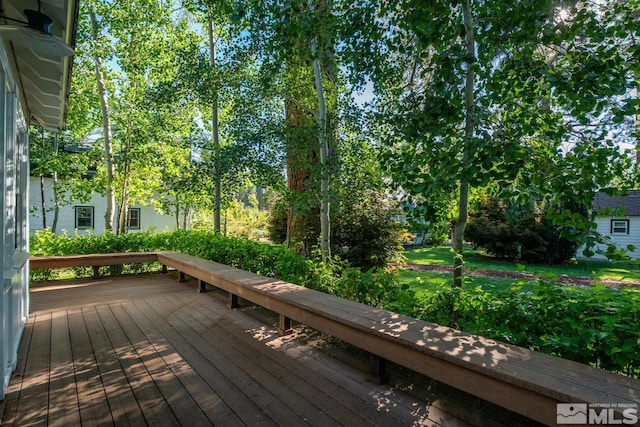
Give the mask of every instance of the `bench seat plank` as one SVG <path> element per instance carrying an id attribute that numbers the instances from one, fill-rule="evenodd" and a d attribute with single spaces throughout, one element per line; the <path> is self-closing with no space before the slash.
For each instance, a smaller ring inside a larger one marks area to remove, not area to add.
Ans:
<path id="1" fill-rule="evenodd" d="M 96 266 L 114 265 L 134 263 L 145 263 L 157 261 L 157 252 L 131 252 L 129 253 L 118 253 L 79 255 L 51 256 L 36 256 L 30 257 L 30 268 L 34 270 L 39 269 L 47 269 L 73 267 Z"/>

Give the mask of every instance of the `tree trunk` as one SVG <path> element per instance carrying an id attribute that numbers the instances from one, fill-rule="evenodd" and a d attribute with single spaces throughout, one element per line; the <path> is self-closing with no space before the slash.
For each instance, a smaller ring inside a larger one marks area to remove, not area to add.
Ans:
<path id="1" fill-rule="evenodd" d="M 56 233 L 58 221 L 59 220 L 60 204 L 58 194 L 58 177 L 56 171 L 53 174 L 53 182 L 52 186 L 54 198 L 53 208 L 54 214 L 51 229 L 52 233 Z"/>
<path id="2" fill-rule="evenodd" d="M 131 149 L 131 140 L 127 137 L 124 145 L 122 148 L 122 174 L 121 172 L 122 183 L 120 204 L 118 218 L 118 223 L 117 234 L 127 234 L 128 218 L 129 196 L 129 180 L 131 167 L 130 163 Z M 132 127 L 131 122 L 128 126 Z"/>
<path id="3" fill-rule="evenodd" d="M 319 38 L 315 37 L 312 41 L 311 48 L 314 59 L 313 62 L 315 86 L 318 100 L 318 109 L 317 116 L 318 134 L 321 174 L 320 205 L 320 229 L 321 251 L 322 259 L 326 261 L 331 257 L 330 242 L 330 187 L 328 161 L 329 154 L 327 132 L 327 110 L 324 95 L 324 90 L 321 67 L 317 43 Z"/>
<path id="4" fill-rule="evenodd" d="M 98 27 L 93 8 L 90 3 L 88 7 L 92 29 L 92 39 L 94 44 L 93 49 L 96 74 L 99 95 L 100 99 L 103 122 L 103 132 L 106 176 L 107 180 L 106 185 L 106 199 L 107 204 L 104 218 L 105 222 L 105 232 L 113 231 L 115 199 L 114 188 L 114 171 L 112 141 L 109 108 L 106 86 L 102 69 L 102 63 L 95 46 L 98 42 Z"/>
<path id="5" fill-rule="evenodd" d="M 188 216 L 190 211 L 189 206 L 190 205 L 185 205 L 185 207 L 183 210 L 183 230 L 187 230 L 188 220 Z"/>
<path id="6" fill-rule="evenodd" d="M 40 175 L 40 190 L 41 204 L 42 220 L 42 224 L 43 230 L 47 228 L 46 208 L 45 187 L 44 175 Z"/>
<path id="7" fill-rule="evenodd" d="M 469 181 L 463 177 L 460 182 L 460 191 L 458 207 L 458 217 L 455 224 L 453 244 L 455 253 L 454 260 L 453 282 L 456 287 L 462 286 L 463 262 L 463 249 L 464 233 L 466 226 L 468 215 Z M 474 63 L 469 59 L 466 64 L 465 87 L 465 130 L 462 162 L 465 169 L 469 158 L 470 142 L 474 135 L 475 126 L 474 105 Z M 473 21 L 470 4 L 470 0 L 462 0 L 462 8 L 465 31 L 466 51 L 469 58 L 475 57 L 475 40 L 473 28 Z"/>
<path id="8" fill-rule="evenodd" d="M 212 101 L 212 134 L 214 157 L 216 172 L 214 187 L 214 232 L 220 233 L 221 229 L 221 180 L 220 176 L 221 170 L 221 166 L 219 162 L 219 154 L 220 150 L 218 118 L 218 97 L 217 88 L 214 91 L 214 98 Z M 210 19 L 208 23 L 210 61 L 212 70 L 216 69 L 216 42 L 214 35 L 214 29 L 212 20 Z"/>
<path id="9" fill-rule="evenodd" d="M 287 226 L 286 247 L 307 258 L 312 257 L 312 247 L 317 244 L 318 232 L 318 220 L 319 213 L 316 208 L 308 208 L 306 201 L 306 193 L 310 191 L 307 184 L 310 173 L 309 169 L 318 162 L 317 147 L 316 140 L 292 131 L 287 136 L 286 146 L 287 156 L 286 164 L 287 172 L 287 186 L 290 194 L 289 207 L 287 218 Z M 291 101 L 285 101 L 286 117 L 290 127 L 295 128 L 309 126 L 306 113 L 304 112 Z"/>
<path id="10" fill-rule="evenodd" d="M 52 175 L 52 190 L 54 198 L 53 204 L 54 212 L 54 216 L 51 229 L 52 233 L 56 233 L 59 216 L 60 208 L 59 194 L 58 181 L 58 177 L 57 172 L 54 171 Z M 54 138 L 54 155 L 57 155 L 59 150 L 58 143 L 58 134 L 56 134 Z"/>
<path id="11" fill-rule="evenodd" d="M 127 234 L 128 217 L 128 213 L 129 195 L 127 182 L 126 178 L 123 183 L 120 206 L 119 210 L 118 223 L 118 234 Z"/>

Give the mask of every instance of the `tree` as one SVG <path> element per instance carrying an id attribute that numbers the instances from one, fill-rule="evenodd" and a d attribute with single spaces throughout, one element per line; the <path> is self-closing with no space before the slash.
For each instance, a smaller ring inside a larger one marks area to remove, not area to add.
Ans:
<path id="1" fill-rule="evenodd" d="M 42 128 L 31 127 L 30 131 L 29 148 L 31 167 L 31 175 L 40 177 L 40 215 L 42 219 L 42 228 L 50 228 L 52 232 L 56 232 L 60 208 L 74 201 L 87 199 L 91 190 L 87 177 L 89 161 L 88 153 L 68 136 L 59 132 L 51 133 Z M 53 200 L 47 199 L 45 195 L 45 177 L 50 177 L 52 182 Z M 47 223 L 47 213 L 53 211 L 54 215 L 51 225 Z M 35 202 L 30 200 L 32 208 L 35 208 Z"/>
<path id="2" fill-rule="evenodd" d="M 247 48 L 258 55 L 264 87 L 284 100 L 286 124 L 285 142 L 287 155 L 288 200 L 289 206 L 288 231 L 287 243 L 290 247 L 299 246 L 299 250 L 310 256 L 312 247 L 320 241 L 320 251 L 324 259 L 330 257 L 330 207 L 332 198 L 331 183 L 332 158 L 336 152 L 335 131 L 337 90 L 337 66 L 334 59 L 334 26 L 333 1 L 321 1 L 269 2 L 252 2 L 237 8 L 235 18 L 250 37 Z"/>
<path id="3" fill-rule="evenodd" d="M 194 43 L 194 34 L 185 23 L 173 14 L 174 2 L 158 2 L 146 0 L 128 2 L 95 0 L 88 3 L 81 20 L 76 66 L 76 73 L 84 78 L 71 99 L 71 113 L 70 124 L 76 127 L 74 132 L 94 133 L 97 123 L 101 125 L 98 142 L 104 146 L 103 162 L 94 181 L 107 196 L 107 230 L 112 229 L 116 195 L 119 202 L 117 232 L 123 233 L 127 231 L 128 206 L 132 203 L 147 203 L 159 187 L 161 173 L 165 163 L 172 162 L 171 155 L 181 155 L 171 147 L 185 138 L 196 115 L 194 104 L 169 96 L 160 99 L 158 87 L 163 87 L 178 75 L 179 59 L 183 48 L 189 49 Z M 95 67 L 97 78 L 88 80 L 87 66 Z M 96 120 L 96 98 L 101 100 L 101 120 Z M 90 24 L 84 25 L 86 16 Z M 81 123 L 83 116 L 87 123 Z"/>
<path id="4" fill-rule="evenodd" d="M 112 138 L 111 129 L 111 121 L 108 96 L 102 62 L 104 62 L 102 56 L 106 53 L 100 48 L 106 44 L 104 39 L 101 39 L 101 32 L 97 22 L 94 3 L 89 1 L 86 5 L 91 25 L 91 38 L 90 51 L 94 62 L 97 86 L 100 99 L 100 104 L 102 116 L 104 157 L 104 163 L 106 174 L 106 200 L 107 204 L 104 218 L 106 231 L 112 231 L 113 229 L 115 202 L 114 185 L 114 172 Z"/>
<path id="5" fill-rule="evenodd" d="M 445 200 L 458 192 L 459 202 L 456 238 L 457 266 L 461 265 L 461 245 L 464 230 L 467 188 L 481 188 L 493 183 L 523 203 L 535 194 L 577 214 L 564 217 L 551 210 L 550 215 L 555 217 L 564 233 L 582 235 L 589 222 L 581 217 L 579 208 L 589 203 L 597 189 L 610 184 L 612 174 L 626 174 L 628 161 L 607 134 L 615 120 L 628 116 L 630 75 L 624 59 L 630 54 L 619 48 L 604 16 L 593 5 L 580 3 L 568 14 L 575 19 L 559 23 L 560 5 L 555 2 L 502 2 L 486 1 L 462 2 L 409 2 L 387 2 L 380 7 L 367 3 L 360 10 L 349 10 L 350 27 L 359 29 L 348 38 L 352 52 L 371 51 L 367 58 L 354 58 L 352 75 L 360 84 L 369 77 L 378 96 L 373 116 L 378 138 L 385 146 L 385 158 L 392 178 L 406 191 L 417 198 Z M 576 181 L 579 187 L 567 185 L 568 180 Z M 460 285 L 460 275 L 455 275 L 455 284 Z M 597 34 L 611 34 L 599 40 Z"/>

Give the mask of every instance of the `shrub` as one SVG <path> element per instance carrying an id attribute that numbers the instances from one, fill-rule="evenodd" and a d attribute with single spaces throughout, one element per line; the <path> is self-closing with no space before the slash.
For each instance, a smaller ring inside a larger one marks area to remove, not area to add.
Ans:
<path id="1" fill-rule="evenodd" d="M 376 207 L 367 205 L 354 205 L 342 210 L 342 214 L 336 217 L 332 224 L 332 252 L 348 262 L 353 266 L 366 270 L 373 268 L 385 268 L 391 264 L 398 264 L 404 262 L 404 257 L 401 253 L 404 249 L 403 243 L 411 240 L 411 236 L 403 224 L 397 222 L 392 219 L 392 211 L 380 206 Z"/>
<path id="2" fill-rule="evenodd" d="M 349 262 L 352 266 L 367 270 L 371 268 L 385 268 L 389 265 L 401 263 L 405 260 L 402 254 L 404 248 L 403 243 L 410 241 L 410 234 L 404 225 L 393 220 L 392 215 L 394 211 L 381 202 L 373 204 L 353 204 L 341 207 L 339 212 L 331 218 L 331 247 L 332 253 Z M 287 209 L 284 202 L 278 202 L 272 210 L 268 228 L 271 241 L 280 243 L 285 241 L 287 236 Z M 304 230 L 302 239 L 306 241 L 316 241 L 318 233 L 317 225 L 305 223 L 301 225 Z"/>
<path id="3" fill-rule="evenodd" d="M 544 282 L 536 282 L 526 288 L 518 286 L 506 291 L 489 291 L 480 287 L 453 288 L 448 284 L 442 284 L 421 303 L 416 317 L 440 324 L 448 324 L 452 317 L 456 319 L 461 329 L 474 334 L 598 367 L 629 376 L 640 377 L 640 331 L 637 327 L 640 317 L 640 294 L 638 290 L 605 288 L 601 285 L 590 288 L 557 285 Z"/>
<path id="4" fill-rule="evenodd" d="M 577 244 L 561 237 L 560 231 L 546 216 L 546 210 L 513 211 L 496 199 L 487 199 L 481 202 L 481 207 L 479 211 L 471 215 L 465 233 L 465 238 L 477 248 L 482 247 L 489 253 L 499 258 L 511 259 L 540 264 L 557 264 L 565 262 L 575 256 Z"/>

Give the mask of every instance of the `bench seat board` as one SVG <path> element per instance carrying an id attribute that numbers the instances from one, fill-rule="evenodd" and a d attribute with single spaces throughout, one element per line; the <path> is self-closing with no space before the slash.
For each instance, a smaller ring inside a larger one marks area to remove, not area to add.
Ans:
<path id="1" fill-rule="evenodd" d="M 31 270 L 73 267 L 96 266 L 114 265 L 134 263 L 140 263 L 157 262 L 157 252 L 133 252 L 129 253 L 115 253 L 101 254 L 79 255 L 51 256 L 44 256 L 30 257 L 30 266 Z"/>

